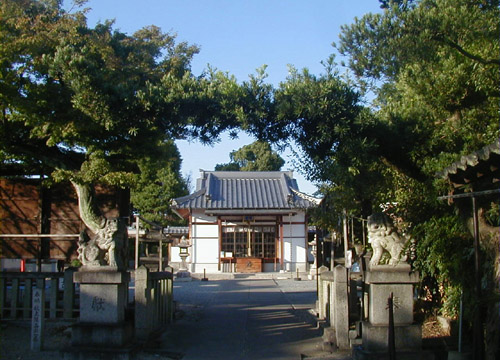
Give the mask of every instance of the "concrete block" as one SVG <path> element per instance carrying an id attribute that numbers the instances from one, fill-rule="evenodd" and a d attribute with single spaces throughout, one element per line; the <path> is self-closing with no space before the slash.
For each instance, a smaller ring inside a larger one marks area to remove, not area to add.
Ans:
<path id="1" fill-rule="evenodd" d="M 73 347 L 83 346 L 102 347 L 106 348 L 121 347 L 130 343 L 133 339 L 133 328 L 130 323 L 114 324 L 88 323 L 79 323 L 72 326 L 72 338 L 71 343 Z"/>
<path id="2" fill-rule="evenodd" d="M 408 325 L 413 323 L 413 284 L 374 284 L 370 284 L 369 311 L 369 320 L 372 325 L 388 325 L 389 314 L 388 309 L 388 299 L 393 292 L 394 300 L 394 323 L 397 325 Z"/>
<path id="3" fill-rule="evenodd" d="M 411 270 L 411 266 L 408 264 L 400 264 L 395 266 L 390 265 L 386 265 L 368 266 L 368 270 L 366 273 L 365 283 L 410 283 L 414 284 L 419 282 L 419 273 Z"/>
<path id="4" fill-rule="evenodd" d="M 368 351 L 386 351 L 388 348 L 388 326 L 376 326 L 367 322 L 363 322 L 362 329 L 363 348 Z M 395 326 L 395 344 L 397 350 L 420 350 L 422 345 L 422 334 L 420 325 L 412 324 L 413 325 Z"/>
<path id="5" fill-rule="evenodd" d="M 125 310 L 128 300 L 128 285 L 131 275 L 127 272 L 115 271 L 109 270 L 100 271 L 96 270 L 75 272 L 73 276 L 75 282 L 80 283 L 80 321 L 83 322 L 110 324 L 124 322 Z"/>
<path id="6" fill-rule="evenodd" d="M 90 322 L 110 324 L 117 323 L 124 321 L 126 303 L 128 298 L 125 294 L 126 289 L 124 284 L 80 284 L 80 321 L 85 322 Z"/>

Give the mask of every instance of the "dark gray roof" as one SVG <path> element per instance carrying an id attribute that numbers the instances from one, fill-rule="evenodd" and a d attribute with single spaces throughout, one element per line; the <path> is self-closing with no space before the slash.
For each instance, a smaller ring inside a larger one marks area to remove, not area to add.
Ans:
<path id="1" fill-rule="evenodd" d="M 462 158 L 437 174 L 438 177 L 451 179 L 450 180 L 455 183 L 460 184 L 468 183 L 486 175 L 492 176 L 493 182 L 497 182 L 500 174 L 499 170 L 500 158 L 500 140 L 497 141 L 473 153 L 460 157 Z"/>
<path id="2" fill-rule="evenodd" d="M 200 209 L 223 210 L 249 210 L 258 209 L 279 210 L 308 208 L 317 206 L 321 200 L 300 192 L 291 172 L 282 172 L 278 171 L 268 172 L 224 171 L 202 171 L 201 176 L 197 182 L 197 189 L 193 194 L 172 200 L 172 209 Z"/>

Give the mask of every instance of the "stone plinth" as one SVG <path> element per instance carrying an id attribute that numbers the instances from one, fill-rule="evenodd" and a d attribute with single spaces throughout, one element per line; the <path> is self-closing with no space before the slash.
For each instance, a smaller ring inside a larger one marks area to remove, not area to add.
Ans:
<path id="1" fill-rule="evenodd" d="M 134 331 L 132 324 L 125 319 L 125 311 L 128 300 L 128 287 L 131 275 L 127 272 L 119 271 L 115 268 L 105 267 L 86 267 L 74 274 L 74 282 L 80 284 L 80 318 L 78 323 L 73 326 L 71 346 L 65 353 L 65 359 L 99 359 L 103 358 L 118 359 L 128 359 L 133 349 L 131 345 L 133 341 Z"/>
<path id="2" fill-rule="evenodd" d="M 379 326 L 373 325 L 368 322 L 363 322 L 362 339 L 363 348 L 367 351 L 375 352 L 380 351 L 387 351 L 388 347 L 388 326 Z M 395 345 L 396 349 L 400 349 L 417 351 L 421 350 L 422 340 L 421 326 L 414 324 L 409 325 L 399 325 L 394 327 L 395 333 Z"/>
<path id="3" fill-rule="evenodd" d="M 126 272 L 112 271 L 79 271 L 74 274 L 74 282 L 80 284 L 80 322 L 86 322 L 110 324 L 116 324 L 124 321 L 125 317 L 125 310 L 128 299 L 128 284 L 130 280 L 130 274 Z"/>
<path id="4" fill-rule="evenodd" d="M 388 325 L 389 314 L 387 305 L 390 294 L 393 293 L 394 297 L 394 325 L 409 325 L 413 323 L 413 285 L 419 282 L 419 274 L 411 271 L 410 265 L 406 264 L 401 264 L 396 266 L 384 265 L 372 266 L 366 273 L 365 283 L 369 285 L 369 323 L 372 325 Z"/>
<path id="5" fill-rule="evenodd" d="M 368 321 L 362 322 L 362 348 L 355 350 L 355 359 L 382 359 L 382 354 L 386 354 L 388 350 L 389 317 L 388 302 L 389 296 L 393 293 L 393 312 L 395 343 L 395 347 L 398 354 L 404 353 L 407 359 L 419 359 L 424 355 L 421 351 L 421 326 L 413 323 L 413 287 L 419 280 L 419 272 L 413 272 L 409 264 L 400 264 L 398 265 L 385 265 L 369 266 L 365 275 L 365 283 L 369 288 Z"/>

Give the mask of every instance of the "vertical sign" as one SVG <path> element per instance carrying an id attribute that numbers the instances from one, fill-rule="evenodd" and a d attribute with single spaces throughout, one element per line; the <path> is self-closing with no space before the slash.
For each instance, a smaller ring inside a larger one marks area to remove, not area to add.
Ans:
<path id="1" fill-rule="evenodd" d="M 31 349 L 35 351 L 41 351 L 43 344 L 43 329 L 44 307 L 44 296 L 43 289 L 36 288 L 33 292 L 32 311 L 32 317 L 31 340 Z"/>

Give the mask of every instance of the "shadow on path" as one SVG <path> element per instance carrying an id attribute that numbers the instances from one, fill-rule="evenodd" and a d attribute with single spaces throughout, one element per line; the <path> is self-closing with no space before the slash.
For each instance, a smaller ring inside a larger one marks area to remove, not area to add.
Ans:
<path id="1" fill-rule="evenodd" d="M 191 360 L 202 359 L 301 359 L 301 353 L 314 352 L 319 348 L 321 332 L 316 327 L 316 318 L 309 310 L 313 308 L 316 300 L 315 281 L 295 282 L 288 280 L 275 280 L 271 279 L 255 280 L 236 279 L 205 282 L 195 281 L 187 283 L 175 283 L 174 295 L 179 307 L 179 319 L 163 334 L 158 344 L 163 354 L 171 358 Z"/>

